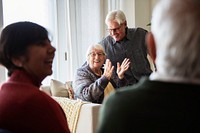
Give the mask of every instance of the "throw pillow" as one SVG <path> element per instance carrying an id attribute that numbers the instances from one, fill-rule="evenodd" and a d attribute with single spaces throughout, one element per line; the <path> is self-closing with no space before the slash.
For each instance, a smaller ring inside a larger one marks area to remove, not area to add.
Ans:
<path id="1" fill-rule="evenodd" d="M 67 81 L 66 84 L 66 88 L 68 89 L 69 99 L 74 99 L 74 92 L 72 86 L 72 81 Z"/>
<path id="2" fill-rule="evenodd" d="M 109 82 L 104 91 L 104 99 L 109 96 L 111 92 L 115 91 L 115 90 L 112 84 Z"/>
<path id="3" fill-rule="evenodd" d="M 52 79 L 50 83 L 50 87 L 52 95 L 52 96 L 63 97 L 69 97 L 68 89 L 65 84 L 59 81 Z"/>

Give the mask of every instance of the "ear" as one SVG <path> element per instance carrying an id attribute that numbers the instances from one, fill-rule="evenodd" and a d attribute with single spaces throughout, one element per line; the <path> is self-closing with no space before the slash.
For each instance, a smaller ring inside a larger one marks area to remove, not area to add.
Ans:
<path id="1" fill-rule="evenodd" d="M 150 31 L 148 34 L 147 32 L 146 41 L 149 52 L 150 55 L 154 63 L 155 63 L 156 55 L 156 47 L 154 37 L 152 33 Z"/>
<path id="2" fill-rule="evenodd" d="M 24 58 L 22 57 L 16 57 L 12 58 L 12 63 L 18 67 L 22 67 L 23 65 Z"/>
<path id="3" fill-rule="evenodd" d="M 127 27 L 127 21 L 124 22 L 125 27 Z"/>

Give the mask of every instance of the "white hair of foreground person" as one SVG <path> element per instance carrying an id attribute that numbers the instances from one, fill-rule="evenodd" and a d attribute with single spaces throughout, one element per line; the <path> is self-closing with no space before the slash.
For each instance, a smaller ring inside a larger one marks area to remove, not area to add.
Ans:
<path id="1" fill-rule="evenodd" d="M 155 61 L 158 72 L 162 75 L 166 75 L 170 77 L 177 77 L 185 79 L 189 79 L 200 80 L 200 0 L 160 0 L 156 7 L 154 8 L 151 26 L 152 33 L 153 33 L 156 45 L 157 56 Z"/>

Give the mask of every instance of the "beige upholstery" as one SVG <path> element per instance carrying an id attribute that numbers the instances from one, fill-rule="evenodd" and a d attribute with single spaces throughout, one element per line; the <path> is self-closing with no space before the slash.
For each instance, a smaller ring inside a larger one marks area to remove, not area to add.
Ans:
<path id="1" fill-rule="evenodd" d="M 98 116 L 100 105 L 101 104 L 95 104 L 92 103 L 88 104 L 83 104 L 81 109 L 80 112 L 80 113 L 77 125 L 76 133 L 95 133 L 96 128 L 97 126 Z"/>
<path id="2" fill-rule="evenodd" d="M 76 133 L 95 133 L 97 125 L 98 117 L 99 110 L 101 106 L 100 104 L 89 103 L 85 103 L 81 105 L 80 112 L 77 123 L 76 129 Z M 44 86 L 40 87 L 40 90 L 51 96 L 51 93 L 50 86 Z M 60 106 L 63 107 L 63 106 L 64 105 Z M 66 110 L 65 108 L 64 112 Z M 63 98 L 58 98 L 61 99 Z"/>

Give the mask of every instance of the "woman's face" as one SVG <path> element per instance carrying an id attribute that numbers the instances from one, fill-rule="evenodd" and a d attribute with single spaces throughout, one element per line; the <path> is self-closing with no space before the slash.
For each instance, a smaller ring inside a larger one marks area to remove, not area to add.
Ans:
<path id="1" fill-rule="evenodd" d="M 54 55 L 56 50 L 51 44 L 49 40 L 45 40 L 41 42 L 38 43 L 40 44 L 34 44 L 28 47 L 26 56 L 24 60 L 22 62 L 22 66 L 28 73 L 32 75 L 37 79 L 42 81 L 45 77 L 52 74 L 52 66 Z"/>
<path id="2" fill-rule="evenodd" d="M 91 49 L 91 53 L 90 51 L 88 62 L 91 69 L 100 69 L 104 63 L 106 58 L 105 55 L 101 50 L 93 49 L 92 51 Z"/>

